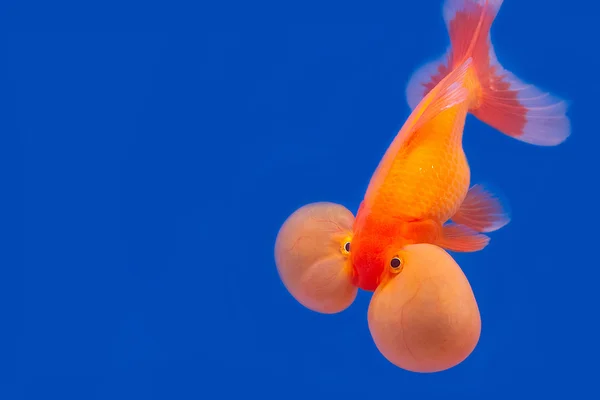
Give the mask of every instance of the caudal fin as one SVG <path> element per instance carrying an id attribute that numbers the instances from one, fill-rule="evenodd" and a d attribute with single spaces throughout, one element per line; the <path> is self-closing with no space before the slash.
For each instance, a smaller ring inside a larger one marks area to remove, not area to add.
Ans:
<path id="1" fill-rule="evenodd" d="M 444 55 L 418 69 L 409 80 L 406 93 L 409 106 L 414 109 L 421 99 L 466 58 L 470 56 L 473 60 L 472 67 L 477 75 L 477 82 L 472 89 L 476 92 L 476 98 L 470 110 L 477 118 L 505 134 L 521 141 L 540 146 L 553 146 L 562 143 L 570 134 L 570 121 L 566 115 L 567 105 L 565 101 L 522 81 L 513 74 L 502 67 L 496 57 L 490 37 L 490 28 L 502 4 L 502 0 L 446 0 L 444 6 L 444 18 L 449 33 L 451 45 Z"/>

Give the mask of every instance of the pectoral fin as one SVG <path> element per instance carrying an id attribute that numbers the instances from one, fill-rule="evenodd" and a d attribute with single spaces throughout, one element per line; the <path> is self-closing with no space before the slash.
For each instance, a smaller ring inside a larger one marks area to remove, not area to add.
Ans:
<path id="1" fill-rule="evenodd" d="M 461 205 L 457 213 L 452 217 L 452 221 L 461 225 L 465 225 L 478 232 L 490 232 L 495 231 L 503 227 L 510 222 L 510 213 L 508 209 L 506 200 L 501 200 L 502 197 L 496 189 L 493 193 L 488 187 L 481 184 L 476 184 L 470 188 L 465 199 Z"/>
<path id="2" fill-rule="evenodd" d="M 476 231 L 468 226 L 454 223 L 450 223 L 442 226 L 442 234 L 435 244 L 447 250 L 457 252 L 473 252 L 481 250 L 486 247 L 490 239 L 489 237 Z"/>

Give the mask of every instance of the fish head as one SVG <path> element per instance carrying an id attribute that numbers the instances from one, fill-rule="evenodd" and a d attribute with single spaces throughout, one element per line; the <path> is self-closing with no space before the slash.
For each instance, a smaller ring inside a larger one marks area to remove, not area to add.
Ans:
<path id="1" fill-rule="evenodd" d="M 389 265 L 395 265 L 394 257 L 400 247 L 394 239 L 375 231 L 360 231 L 354 234 L 351 245 L 350 257 L 353 272 L 352 277 L 353 284 L 360 288 L 367 291 L 375 291 L 379 285 L 387 279 L 390 273 Z"/>
<path id="2" fill-rule="evenodd" d="M 383 282 L 390 279 L 398 265 L 398 253 L 407 243 L 402 232 L 402 223 L 395 219 L 385 218 L 366 212 L 362 207 L 357 215 L 354 226 L 354 235 L 352 239 L 350 256 L 353 273 L 352 278 L 353 284 L 366 291 L 374 291 Z"/>

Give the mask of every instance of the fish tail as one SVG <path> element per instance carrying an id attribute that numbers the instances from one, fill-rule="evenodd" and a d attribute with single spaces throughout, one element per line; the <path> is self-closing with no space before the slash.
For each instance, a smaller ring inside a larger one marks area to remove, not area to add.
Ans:
<path id="1" fill-rule="evenodd" d="M 446 0 L 444 4 L 444 18 L 450 38 L 450 47 L 443 56 L 427 64 L 415 71 L 408 84 L 406 93 L 409 105 L 414 109 L 424 96 L 447 75 L 467 58 L 473 58 L 472 66 L 473 72 L 465 83 L 471 92 L 469 111 L 480 120 L 507 135 L 524 142 L 541 146 L 554 146 L 564 142 L 570 134 L 570 122 L 566 114 L 568 106 L 565 101 L 521 80 L 502 66 L 497 59 L 490 37 L 490 29 L 503 1 L 499 0 Z"/>

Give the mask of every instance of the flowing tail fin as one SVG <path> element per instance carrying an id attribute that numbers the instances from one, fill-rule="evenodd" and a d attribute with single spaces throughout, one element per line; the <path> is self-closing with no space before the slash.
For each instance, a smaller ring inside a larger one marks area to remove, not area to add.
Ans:
<path id="1" fill-rule="evenodd" d="M 490 28 L 502 4 L 502 0 L 446 0 L 444 6 L 444 17 L 449 34 L 451 45 L 442 57 L 419 68 L 412 76 L 407 87 L 407 100 L 413 110 L 421 99 L 443 78 L 467 57 L 472 57 L 473 61 L 472 67 L 477 77 L 477 83 L 473 89 L 476 93 L 470 112 L 479 119 L 505 134 L 523 142 L 541 146 L 554 146 L 563 142 L 570 134 L 570 121 L 566 115 L 567 109 L 567 102 L 522 81 L 501 66 L 496 57 L 490 38 Z"/>

